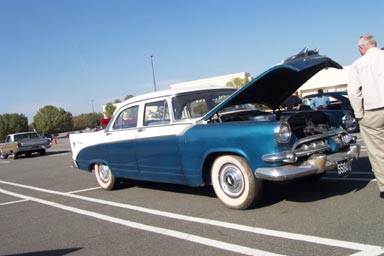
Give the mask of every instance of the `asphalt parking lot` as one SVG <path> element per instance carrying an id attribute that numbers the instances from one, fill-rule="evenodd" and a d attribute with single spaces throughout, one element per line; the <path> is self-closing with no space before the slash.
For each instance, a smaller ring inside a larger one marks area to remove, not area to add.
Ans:
<path id="1" fill-rule="evenodd" d="M 114 191 L 104 191 L 99 188 L 93 174 L 75 169 L 71 166 L 71 157 L 68 140 L 63 138 L 48 151 L 46 156 L 26 158 L 0 160 L 0 255 L 242 255 L 384 255 L 384 202 L 380 197 L 363 145 L 361 158 L 353 164 L 353 172 L 347 177 L 338 177 L 335 172 L 327 173 L 318 183 L 296 182 L 279 184 L 267 183 L 262 203 L 253 209 L 244 211 L 227 209 L 221 204 L 210 187 L 199 188 L 157 183 L 127 181 Z"/>

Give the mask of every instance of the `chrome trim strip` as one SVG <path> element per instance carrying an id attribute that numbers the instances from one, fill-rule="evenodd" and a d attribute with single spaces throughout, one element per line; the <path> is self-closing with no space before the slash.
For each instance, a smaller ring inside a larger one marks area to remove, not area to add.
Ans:
<path id="1" fill-rule="evenodd" d="M 329 144 L 316 144 L 316 141 L 328 139 L 333 138 L 336 143 L 341 147 L 344 145 L 347 145 L 340 141 L 343 140 L 337 135 L 349 134 L 341 129 L 337 131 L 330 131 L 326 133 L 313 135 L 300 139 L 292 146 L 292 150 L 283 151 L 270 154 L 266 154 L 262 156 L 262 160 L 266 162 L 272 163 L 279 162 L 292 162 L 292 155 L 295 155 L 297 157 L 301 157 L 306 156 L 317 153 L 321 153 L 332 148 Z M 315 146 L 311 145 L 306 149 L 298 149 L 299 146 L 306 143 L 310 143 L 315 142 Z"/>
<path id="2" fill-rule="evenodd" d="M 338 132 L 332 131 L 329 132 L 320 134 L 318 134 L 310 136 L 300 139 L 293 145 L 292 149 L 294 150 L 301 144 L 310 142 L 314 140 L 318 140 L 328 138 L 334 136 L 336 136 L 338 134 L 343 133 L 343 131 Z"/>
<path id="3" fill-rule="evenodd" d="M 294 151 L 298 157 L 306 156 L 311 154 L 318 153 L 328 150 L 331 148 L 330 145 L 316 145 L 316 147 L 314 148 L 310 148 L 307 150 L 302 149 L 298 149 Z"/>
<path id="4" fill-rule="evenodd" d="M 307 149 L 308 150 L 303 149 L 299 149 L 291 151 L 286 151 L 269 154 L 263 155 L 262 158 L 263 161 L 272 163 L 284 161 L 292 158 L 289 158 L 286 156 L 295 155 L 298 157 L 301 157 L 310 155 L 316 153 L 320 153 L 322 152 L 330 149 L 330 145 L 316 145 L 316 147 Z"/>

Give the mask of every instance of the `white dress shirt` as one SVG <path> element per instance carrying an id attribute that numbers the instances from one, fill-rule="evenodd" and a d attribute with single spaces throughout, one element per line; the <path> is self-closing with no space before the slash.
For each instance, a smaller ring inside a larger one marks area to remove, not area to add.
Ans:
<path id="1" fill-rule="evenodd" d="M 384 51 L 375 47 L 369 49 L 364 56 L 362 56 L 352 64 L 349 76 L 348 87 L 348 94 L 350 102 L 354 110 L 355 116 L 357 119 L 362 118 L 365 110 L 371 110 L 380 108 L 384 108 Z"/>

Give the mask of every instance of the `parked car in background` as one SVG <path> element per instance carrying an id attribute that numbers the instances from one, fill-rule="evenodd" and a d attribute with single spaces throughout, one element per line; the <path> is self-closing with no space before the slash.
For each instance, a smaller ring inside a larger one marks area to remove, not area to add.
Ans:
<path id="1" fill-rule="evenodd" d="M 351 105 L 349 100 L 347 91 L 333 91 L 331 92 L 324 92 L 323 95 L 329 97 L 330 105 L 326 109 L 332 113 L 332 110 L 344 111 L 342 115 L 341 114 L 343 128 L 352 133 L 359 132 L 359 125 L 356 119 Z M 311 94 L 303 97 L 303 105 L 309 107 L 310 102 L 313 98 L 317 96 L 317 94 Z"/>
<path id="2" fill-rule="evenodd" d="M 53 135 L 49 133 L 42 133 L 44 134 L 40 134 L 40 137 L 48 139 L 50 141 L 54 140 L 53 139 Z"/>
<path id="3" fill-rule="evenodd" d="M 339 175 L 344 175 L 351 170 L 351 161 L 359 156 L 360 146 L 355 143 L 356 138 L 337 126 L 332 126 L 327 116 L 322 111 L 294 112 L 275 111 L 283 101 L 314 74 L 326 67 L 341 68 L 339 64 L 315 51 L 304 50 L 297 55 L 291 57 L 281 64 L 273 67 L 238 90 L 226 87 L 190 88 L 160 91 L 131 98 L 121 104 L 103 131 L 70 135 L 73 164 L 77 168 L 94 173 L 99 184 L 105 190 L 114 189 L 123 178 L 197 186 L 212 185 L 217 196 L 224 205 L 230 208 L 245 209 L 254 205 L 261 199 L 264 181 L 285 181 L 305 177 L 320 178 L 326 171 L 336 169 Z"/>
<path id="4" fill-rule="evenodd" d="M 12 154 L 14 159 L 18 159 L 20 155 L 30 156 L 34 153 L 38 153 L 41 155 L 46 155 L 46 149 L 50 148 L 52 145 L 50 140 L 46 138 L 43 138 L 34 132 L 25 132 L 12 134 L 7 135 L 4 143 L 0 144 L 0 158 L 5 159 Z"/>

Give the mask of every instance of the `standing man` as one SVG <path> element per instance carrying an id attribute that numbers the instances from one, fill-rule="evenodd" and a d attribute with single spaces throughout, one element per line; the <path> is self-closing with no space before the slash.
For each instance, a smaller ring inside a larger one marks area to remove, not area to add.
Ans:
<path id="1" fill-rule="evenodd" d="M 384 52 L 377 47 L 377 42 L 373 36 L 367 34 L 360 37 L 358 41 L 358 47 L 362 56 L 352 64 L 349 76 L 348 89 L 348 93 L 351 104 L 354 110 L 355 116 L 360 125 L 361 135 L 366 145 L 370 162 L 374 172 L 380 192 L 380 197 L 384 199 Z"/>
<path id="2" fill-rule="evenodd" d="M 282 107 L 286 110 L 293 111 L 291 110 L 296 110 L 296 111 L 300 110 L 302 105 L 302 101 L 300 97 L 299 98 L 298 93 L 297 91 L 292 94 L 282 103 Z"/>
<path id="3" fill-rule="evenodd" d="M 323 90 L 322 89 L 318 89 L 318 93 L 316 97 L 312 98 L 311 102 L 310 103 L 310 107 L 314 110 L 326 109 L 330 102 L 329 98 L 323 94 Z"/>

